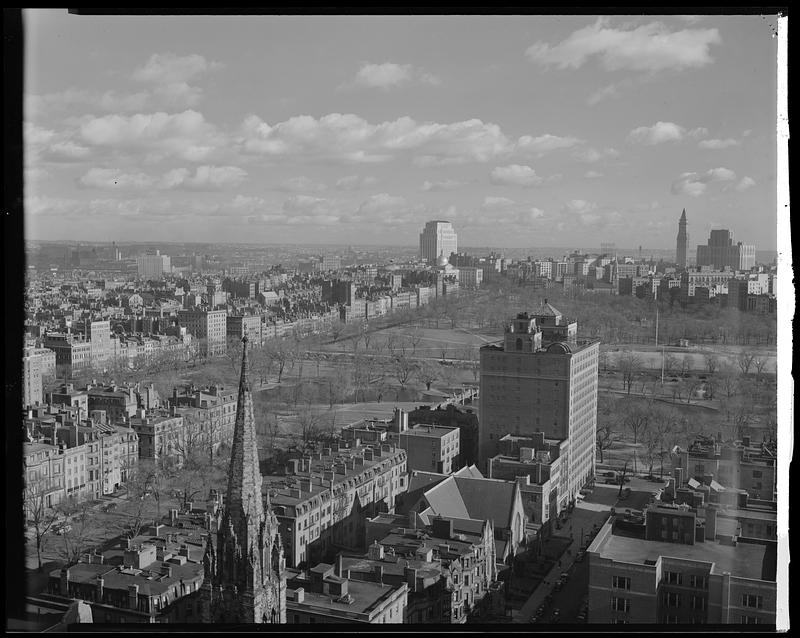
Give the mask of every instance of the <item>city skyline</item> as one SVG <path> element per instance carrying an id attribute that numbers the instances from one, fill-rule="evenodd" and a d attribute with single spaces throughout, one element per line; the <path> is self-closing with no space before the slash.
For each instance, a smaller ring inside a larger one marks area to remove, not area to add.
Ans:
<path id="1" fill-rule="evenodd" d="M 67 240 L 79 233 L 87 240 L 143 241 L 159 235 L 189 242 L 414 245 L 426 220 L 451 220 L 463 245 L 592 247 L 605 240 L 621 246 L 674 246 L 676 222 L 685 207 L 693 245 L 713 228 L 727 228 L 759 250 L 776 249 L 776 16 L 324 16 L 76 16 L 60 10 L 26 10 L 25 121 L 26 239 Z"/>

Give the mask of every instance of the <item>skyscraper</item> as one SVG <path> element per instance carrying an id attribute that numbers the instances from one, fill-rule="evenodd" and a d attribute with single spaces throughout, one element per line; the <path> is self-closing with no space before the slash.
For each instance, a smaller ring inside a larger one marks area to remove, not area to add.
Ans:
<path id="1" fill-rule="evenodd" d="M 420 257 L 433 265 L 442 254 L 447 260 L 452 253 L 458 253 L 457 239 L 457 235 L 451 223 L 447 221 L 436 220 L 427 222 L 420 236 Z"/>
<path id="2" fill-rule="evenodd" d="M 683 211 L 679 221 L 679 229 L 677 237 L 676 256 L 676 261 L 678 268 L 685 269 L 687 265 L 687 250 L 689 238 L 686 230 L 687 224 L 685 208 Z"/>
<path id="3" fill-rule="evenodd" d="M 223 507 L 218 511 L 204 557 L 205 577 L 201 594 L 201 617 L 204 622 L 237 623 L 286 623 L 286 590 L 284 554 L 277 517 L 270 507 L 269 496 L 263 494 L 256 435 L 252 397 L 248 376 L 247 335 L 242 338 L 242 363 L 230 464 L 228 474 L 227 497 Z"/>
<path id="4" fill-rule="evenodd" d="M 572 499 L 594 473 L 597 408 L 599 341 L 577 340 L 577 322 L 568 320 L 545 300 L 541 307 L 531 314 L 521 313 L 507 326 L 503 343 L 483 346 L 480 351 L 480 395 L 479 456 L 481 465 L 500 452 L 499 441 L 505 434 L 532 437 L 535 432 L 542 432 L 546 438 L 568 439 L 566 466 L 567 476 L 563 489 L 559 489 L 558 500 L 561 505 Z"/>
<path id="5" fill-rule="evenodd" d="M 697 266 L 712 266 L 720 270 L 727 267 L 733 270 L 750 270 L 755 264 L 755 246 L 746 244 L 741 242 L 733 243 L 733 233 L 727 229 L 712 229 L 707 245 L 697 245 Z"/>

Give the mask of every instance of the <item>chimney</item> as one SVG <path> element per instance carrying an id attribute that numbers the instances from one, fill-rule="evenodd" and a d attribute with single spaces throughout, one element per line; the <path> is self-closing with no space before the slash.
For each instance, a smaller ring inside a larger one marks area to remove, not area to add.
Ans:
<path id="1" fill-rule="evenodd" d="M 712 541 L 716 539 L 716 524 L 717 512 L 716 508 L 707 506 L 705 510 L 706 514 L 705 523 L 705 534 L 706 540 L 710 540 Z"/>
<path id="2" fill-rule="evenodd" d="M 163 574 L 166 579 L 168 579 L 172 578 L 172 566 L 170 565 L 163 565 Z"/>
<path id="3" fill-rule="evenodd" d="M 188 546 L 184 544 L 180 547 L 179 552 L 179 556 L 183 556 L 187 558 L 188 560 L 189 556 L 189 550 Z"/>
<path id="4" fill-rule="evenodd" d="M 375 582 L 380 583 L 378 584 L 383 584 L 383 565 L 374 565 L 373 568 L 373 574 Z"/>
<path id="5" fill-rule="evenodd" d="M 103 603 L 104 584 L 104 580 L 102 575 L 98 574 L 96 580 L 96 587 L 97 601 Z"/>
<path id="6" fill-rule="evenodd" d="M 304 602 L 304 588 L 300 587 L 298 587 L 295 591 L 294 598 L 295 602 L 302 603 Z"/>
<path id="7" fill-rule="evenodd" d="M 410 592 L 415 592 L 417 583 L 417 569 L 409 567 L 405 567 L 404 572 L 405 578 Z"/>
<path id="8" fill-rule="evenodd" d="M 171 526 L 175 526 L 178 516 L 178 510 L 176 509 L 170 509 L 170 524 Z"/>
<path id="9" fill-rule="evenodd" d="M 337 569 L 336 574 L 339 578 L 343 577 L 343 555 L 344 554 L 340 553 L 337 556 Z"/>
<path id="10" fill-rule="evenodd" d="M 128 586 L 128 590 L 129 608 L 133 610 L 137 610 L 138 594 L 139 586 L 134 584 Z"/>
<path id="11" fill-rule="evenodd" d="M 65 567 L 61 569 L 60 578 L 60 593 L 62 596 L 69 597 L 69 582 L 70 572 L 69 568 Z"/>

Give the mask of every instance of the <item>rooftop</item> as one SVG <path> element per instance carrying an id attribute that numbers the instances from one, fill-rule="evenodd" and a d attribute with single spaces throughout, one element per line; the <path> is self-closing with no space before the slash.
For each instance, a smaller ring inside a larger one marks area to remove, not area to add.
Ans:
<path id="1" fill-rule="evenodd" d="M 734 576 L 758 580 L 762 578 L 762 565 L 766 550 L 765 546 L 760 544 L 740 543 L 734 546 L 721 544 L 716 541 L 706 541 L 690 545 L 640 539 L 610 533 L 593 551 L 597 551 L 601 557 L 627 563 L 645 564 L 646 561 L 656 561 L 661 557 L 689 560 L 712 564 L 711 573 L 718 574 L 729 572 Z"/>
<path id="2" fill-rule="evenodd" d="M 304 578 L 304 573 L 293 569 L 286 569 L 286 575 L 287 580 L 286 599 L 288 609 L 299 607 L 307 608 L 316 608 L 320 614 L 349 617 L 353 617 L 357 615 L 368 615 L 372 612 L 383 602 L 394 595 L 398 590 L 397 586 L 372 582 L 347 579 L 347 599 L 335 594 L 317 593 L 311 590 L 311 583 Z M 301 603 L 295 601 L 295 591 L 302 587 L 304 591 L 304 599 Z M 400 588 L 407 588 L 404 582 Z"/>

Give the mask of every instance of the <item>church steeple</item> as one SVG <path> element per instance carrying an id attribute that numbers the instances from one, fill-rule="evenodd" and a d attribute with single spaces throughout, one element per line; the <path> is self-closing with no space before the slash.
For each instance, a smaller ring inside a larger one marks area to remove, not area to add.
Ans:
<path id="1" fill-rule="evenodd" d="M 262 478 L 260 472 L 252 395 L 249 382 L 248 347 L 248 339 L 246 335 L 242 339 L 242 360 L 235 421 L 228 478 L 226 506 L 227 513 L 238 527 L 247 520 L 261 520 L 264 510 L 262 500 Z"/>
<path id="2" fill-rule="evenodd" d="M 227 495 L 222 514 L 218 517 L 216 534 L 207 545 L 204 559 L 205 577 L 202 593 L 202 618 L 204 622 L 270 623 L 286 623 L 286 605 L 285 562 L 278 521 L 267 500 L 262 494 L 262 478 L 260 472 L 253 403 L 249 380 L 248 341 L 246 334 L 242 340 L 242 361 L 228 477 Z"/>

